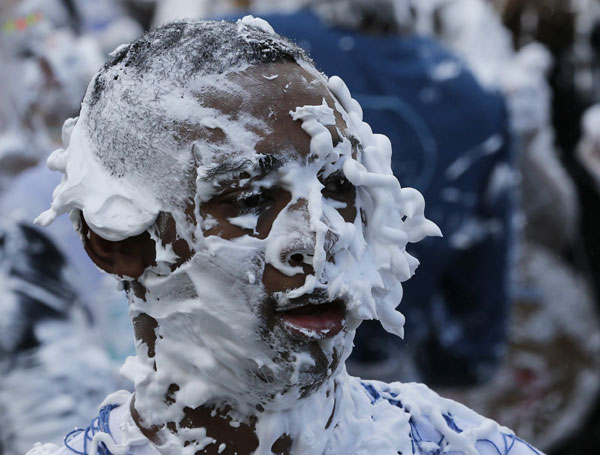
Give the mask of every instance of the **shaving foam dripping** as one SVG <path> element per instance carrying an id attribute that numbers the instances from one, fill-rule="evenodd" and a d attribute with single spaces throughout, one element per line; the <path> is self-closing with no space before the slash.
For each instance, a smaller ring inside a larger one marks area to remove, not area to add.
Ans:
<path id="1" fill-rule="evenodd" d="M 231 404 L 232 424 L 247 421 L 249 415 L 257 415 L 256 429 L 260 444 L 255 454 L 270 454 L 272 444 L 285 432 L 294 440 L 293 453 L 334 453 L 337 449 L 366 447 L 355 435 L 364 435 L 363 427 L 373 428 L 373 419 L 365 412 L 367 401 L 343 365 L 351 350 L 354 331 L 364 319 L 379 319 L 386 330 L 402 336 L 404 319 L 395 309 L 402 297 L 402 283 L 414 273 L 419 262 L 405 251 L 406 244 L 440 232 L 424 215 L 424 200 L 416 190 L 401 188 L 390 169 L 391 149 L 387 138 L 374 134 L 363 120 L 361 109 L 339 77 L 333 77 L 327 84 L 337 99 L 333 105 L 301 106 L 290 113 L 310 136 L 310 159 L 301 162 L 289 161 L 279 171 L 281 184 L 291 193 L 291 202 L 278 214 L 267 237 L 263 240 L 247 235 L 231 240 L 205 235 L 202 228 L 211 225 L 211 219 L 204 219 L 199 208 L 214 192 L 205 179 L 216 160 L 214 150 L 207 146 L 199 149 L 195 211 L 197 223 L 191 228 L 183 209 L 171 207 L 152 192 L 142 192 L 132 181 L 109 174 L 92 152 L 84 125 L 85 103 L 80 121 L 70 120 L 64 125 L 64 148 L 53 153 L 48 164 L 65 175 L 54 193 L 52 207 L 36 220 L 45 226 L 61 213 L 79 210 L 92 230 L 108 240 L 119 240 L 147 231 L 157 240 L 153 225 L 159 212 L 170 208 L 180 234 L 196 254 L 172 273 L 166 265 L 173 263 L 173 252 L 157 241 L 157 266 L 150 268 L 137 280 L 147 289 L 144 301 L 129 292 L 131 319 L 145 314 L 157 321 L 154 346 L 137 341 L 137 356 L 128 358 L 121 372 L 136 384 L 136 407 L 149 426 L 182 421 L 185 407 Z M 281 329 L 266 330 L 260 317 L 266 294 L 260 284 L 266 263 L 288 276 L 299 272 L 281 257 L 282 248 L 291 241 L 313 268 L 304 285 L 282 296 L 282 301 L 310 293 L 317 289 L 326 291 L 330 299 L 342 298 L 347 304 L 346 328 L 334 337 L 317 342 L 329 365 L 337 355 L 339 362 L 320 386 L 304 392 L 319 380 L 312 369 L 316 360 L 292 343 Z M 330 173 L 340 170 L 357 189 L 356 218 L 347 223 L 338 211 L 339 203 L 323 197 L 319 172 Z M 253 148 L 258 139 L 251 132 L 252 121 L 235 121 L 221 116 L 215 120 L 228 138 L 239 137 L 238 130 L 246 128 L 244 148 L 234 150 L 242 161 L 254 165 L 258 158 Z M 179 448 L 184 455 L 195 453 L 196 445 L 183 446 L 190 430 L 177 425 L 179 432 L 161 431 L 162 448 Z M 358 139 L 362 148 L 354 149 L 345 134 L 340 134 L 342 141 L 334 147 L 328 128 L 335 124 L 335 112 L 345 119 L 349 133 Z M 402 446 L 400 436 L 384 437 L 372 428 L 378 439 L 366 438 L 371 447 L 389 448 Z M 408 426 L 404 413 L 384 417 L 395 433 Z M 172 404 L 164 400 L 171 384 L 179 384 Z M 330 426 L 324 416 L 323 405 L 332 412 Z M 324 78 L 313 69 L 302 63 L 321 82 Z M 250 219 L 236 221 L 251 228 Z M 194 437 L 204 441 L 200 428 Z M 266 187 L 273 182 L 257 182 Z"/>

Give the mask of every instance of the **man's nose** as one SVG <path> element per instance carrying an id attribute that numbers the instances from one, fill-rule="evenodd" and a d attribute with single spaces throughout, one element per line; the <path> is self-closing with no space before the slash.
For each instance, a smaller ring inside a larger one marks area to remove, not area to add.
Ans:
<path id="1" fill-rule="evenodd" d="M 262 280 L 266 291 L 270 293 L 285 290 L 298 288 L 304 285 L 306 276 L 314 274 L 313 264 L 313 258 L 315 250 L 316 235 L 310 225 L 310 219 L 307 200 L 300 199 L 286 208 L 277 218 L 268 239 L 265 254 L 267 263 L 264 271 Z"/>
<path id="2" fill-rule="evenodd" d="M 298 267 L 312 266 L 315 249 L 315 245 L 316 235 L 311 226 L 310 214 L 307 200 L 302 198 L 288 208 L 288 214 L 292 223 L 292 229 L 280 252 L 280 260 L 292 267 Z"/>

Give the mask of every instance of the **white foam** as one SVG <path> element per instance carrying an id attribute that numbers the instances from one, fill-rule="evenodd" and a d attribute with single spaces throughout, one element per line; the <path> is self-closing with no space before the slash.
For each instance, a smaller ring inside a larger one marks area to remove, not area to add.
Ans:
<path id="1" fill-rule="evenodd" d="M 261 137 L 254 132 L 261 120 L 240 116 L 235 120 L 216 112 L 188 113 L 193 104 L 178 111 L 178 96 L 171 96 L 169 112 L 178 112 L 209 127 L 221 129 L 229 143 L 219 145 L 220 153 L 207 141 L 194 152 L 197 166 L 195 218 L 200 226 L 190 226 L 184 208 L 150 190 L 140 191 L 139 181 L 110 174 L 93 154 L 85 128 L 86 109 L 77 122 L 65 124 L 65 148 L 54 152 L 48 164 L 65 175 L 54 193 L 53 207 L 36 220 L 45 226 L 63 211 L 80 210 L 91 229 L 108 240 L 118 240 L 147 231 L 158 240 L 152 226 L 160 210 L 170 212 L 176 221 L 178 234 L 185 239 L 196 254 L 173 272 L 159 264 L 146 270 L 139 280 L 146 290 L 145 301 L 129 293 L 131 318 L 145 313 L 158 322 L 153 358 L 144 343 L 137 341 L 137 356 L 128 359 L 121 372 L 136 384 L 136 408 L 149 426 L 182 421 L 185 407 L 195 407 L 208 403 L 229 403 L 233 420 L 246 423 L 259 405 L 265 410 L 257 414 L 256 429 L 260 444 L 255 454 L 270 454 L 271 445 L 285 432 L 294 440 L 294 453 L 332 453 L 333 447 L 349 448 L 346 453 L 359 453 L 354 447 L 408 451 L 409 440 L 397 430 L 408 425 L 406 416 L 382 409 L 376 420 L 390 433 L 386 436 L 368 437 L 375 423 L 367 414 L 361 414 L 370 402 L 346 373 L 344 363 L 351 350 L 354 331 L 363 319 L 379 319 L 387 331 L 403 335 L 404 316 L 395 310 L 402 297 L 402 283 L 413 275 L 419 262 L 405 251 L 407 243 L 416 242 L 428 235 L 440 235 L 439 229 L 424 217 L 424 200 L 417 190 L 402 188 L 391 172 L 391 143 L 383 136 L 375 135 L 362 119 L 362 110 L 339 77 L 328 80 L 305 64 L 300 64 L 336 96 L 314 106 L 299 106 L 290 113 L 311 138 L 309 159 L 289 159 L 276 173 L 276 183 L 292 194 L 289 204 L 278 214 L 266 239 L 245 235 L 229 241 L 203 233 L 216 222 L 201 215 L 201 205 L 213 196 L 216 186 L 207 177 L 224 156 L 247 164 L 248 173 L 259 158 L 254 147 Z M 316 360 L 276 329 L 265 335 L 260 314 L 266 292 L 260 284 L 266 263 L 287 275 L 302 273 L 302 268 L 290 266 L 282 255 L 283 247 L 293 244 L 315 271 L 306 277 L 304 285 L 280 296 L 282 300 L 323 289 L 331 299 L 344 298 L 347 302 L 346 328 L 334 337 L 317 342 L 330 365 L 336 355 L 341 361 L 323 384 L 306 397 L 303 388 L 319 379 L 311 369 Z M 323 197 L 319 175 L 340 172 L 357 187 L 356 218 L 347 222 L 338 211 L 339 202 Z M 179 433 L 159 432 L 167 447 L 178 447 L 182 454 L 193 454 L 197 446 L 183 447 L 185 430 L 178 426 Z M 341 131 L 342 141 L 334 147 L 329 129 L 339 115 L 345 120 L 347 131 Z M 157 240 L 157 261 L 165 264 L 174 262 L 173 251 Z M 256 216 L 247 215 L 230 218 L 232 224 L 255 231 Z M 172 383 L 179 385 L 174 404 L 165 403 L 164 396 Z M 336 406 L 334 424 L 326 429 L 329 414 L 322 409 L 332 409 Z M 256 19 L 245 19 L 241 24 L 265 26 Z M 362 148 L 353 148 L 348 136 L 357 137 Z M 273 180 L 266 179 L 255 186 L 272 186 Z M 203 89 L 215 88 L 216 81 L 208 80 Z M 284 351 L 290 361 L 274 360 Z M 147 189 L 158 183 L 142 182 Z M 336 242 L 327 243 L 331 233 Z M 197 442 L 212 443 L 200 437 Z"/>
<path id="2" fill-rule="evenodd" d="M 241 25 L 256 28 L 261 30 L 267 33 L 274 34 L 276 33 L 268 22 L 260 18 L 256 18 L 251 15 L 245 15 L 242 19 L 238 20 L 238 26 Z"/>
<path id="3" fill-rule="evenodd" d="M 145 349 L 138 349 L 138 358 L 130 360 L 124 371 L 136 384 L 138 410 L 153 422 L 180 421 L 183 416 L 182 403 L 194 407 L 213 400 L 222 400 L 233 405 L 235 417 L 244 423 L 258 403 L 265 409 L 258 417 L 256 426 L 260 444 L 256 454 L 269 454 L 271 445 L 286 431 L 294 441 L 295 453 L 321 453 L 331 444 L 340 443 L 335 431 L 324 431 L 327 416 L 322 413 L 323 402 L 333 407 L 333 379 L 353 403 L 357 392 L 350 391 L 343 362 L 350 352 L 354 329 L 362 319 L 379 318 L 386 329 L 401 335 L 404 317 L 395 309 L 402 297 L 401 282 L 413 275 L 418 262 L 404 250 L 407 243 L 421 240 L 425 235 L 439 235 L 439 230 L 424 217 L 424 200 L 416 190 L 401 187 L 390 172 L 390 141 L 373 134 L 361 120 L 360 110 L 341 81 L 335 78 L 329 82 L 340 103 L 336 106 L 365 148 L 355 157 L 347 139 L 334 148 L 327 126 L 335 123 L 334 112 L 325 101 L 320 105 L 300 107 L 290 113 L 311 137 L 310 159 L 301 164 L 292 161 L 279 170 L 282 183 L 291 194 L 291 200 L 274 221 L 268 237 L 262 240 L 246 235 L 230 241 L 211 236 L 196 244 L 195 257 L 166 278 L 149 271 L 140 280 L 147 290 L 146 301 L 131 300 L 132 316 L 144 312 L 158 321 L 155 356 L 149 359 Z M 303 270 L 289 265 L 280 254 L 283 246 L 291 243 L 310 251 L 314 274 L 307 277 L 304 285 L 289 294 L 291 298 L 323 287 L 332 298 L 342 297 L 348 300 L 347 329 L 329 340 L 322 340 L 322 350 L 330 359 L 335 349 L 342 358 L 341 366 L 330 372 L 332 379 L 307 398 L 301 398 L 301 385 L 315 380 L 309 371 L 315 360 L 305 352 L 291 350 L 293 369 L 274 361 L 269 352 L 292 349 L 278 336 L 269 339 L 269 349 L 260 335 L 259 303 L 265 292 L 254 284 L 262 275 L 264 263 L 269 263 L 285 274 L 292 275 Z M 318 170 L 333 160 L 350 181 L 358 185 L 358 209 L 364 212 L 367 221 L 364 227 L 359 216 L 349 224 L 321 193 L 323 186 L 318 179 Z M 335 263 L 326 260 L 325 238 L 328 231 L 334 232 L 338 239 L 334 249 Z M 175 405 L 167 406 L 163 400 L 166 389 L 172 382 L 180 385 Z M 356 414 L 340 415 L 339 425 L 354 428 L 349 433 L 359 431 L 353 425 Z M 242 216 L 232 220 L 238 226 L 252 228 L 256 217 Z M 276 383 L 263 384 L 255 375 L 257 371 L 279 379 Z M 163 435 L 173 444 L 177 443 L 175 434 Z M 389 447 L 397 442 L 392 438 L 383 445 Z M 341 108 L 342 104 L 351 107 L 349 113 Z M 356 445 L 358 440 L 352 439 L 347 444 Z M 398 424 L 397 417 L 387 423 Z"/>
<path id="4" fill-rule="evenodd" d="M 153 224 L 160 210 L 160 203 L 150 195 L 140 193 L 136 187 L 126 180 L 112 177 L 100 164 L 91 149 L 88 138 L 81 124 L 74 119 L 68 119 L 63 126 L 63 140 L 66 148 L 54 151 L 48 159 L 48 168 L 64 173 L 61 183 L 54 191 L 51 208 L 36 218 L 34 222 L 46 227 L 60 214 L 77 209 L 83 210 L 83 215 L 90 228 L 99 235 L 108 240 L 120 240 L 142 233 Z"/>

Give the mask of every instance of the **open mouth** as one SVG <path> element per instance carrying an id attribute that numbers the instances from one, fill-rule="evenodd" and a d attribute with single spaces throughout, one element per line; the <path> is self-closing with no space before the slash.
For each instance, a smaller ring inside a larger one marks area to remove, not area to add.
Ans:
<path id="1" fill-rule="evenodd" d="M 337 299 L 331 302 L 316 303 L 312 301 L 304 305 L 277 311 L 276 315 L 284 328 L 294 337 L 305 340 L 316 340 L 330 338 L 338 334 L 345 327 L 345 305 L 342 300 Z"/>

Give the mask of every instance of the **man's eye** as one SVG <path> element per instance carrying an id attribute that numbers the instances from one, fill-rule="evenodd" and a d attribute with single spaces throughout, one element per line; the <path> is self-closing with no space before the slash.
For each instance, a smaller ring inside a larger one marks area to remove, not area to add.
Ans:
<path id="1" fill-rule="evenodd" d="M 327 178 L 323 183 L 324 187 L 323 192 L 327 193 L 327 195 L 335 198 L 337 194 L 338 195 L 349 192 L 353 190 L 353 185 L 344 177 L 340 174 L 336 173 Z"/>

